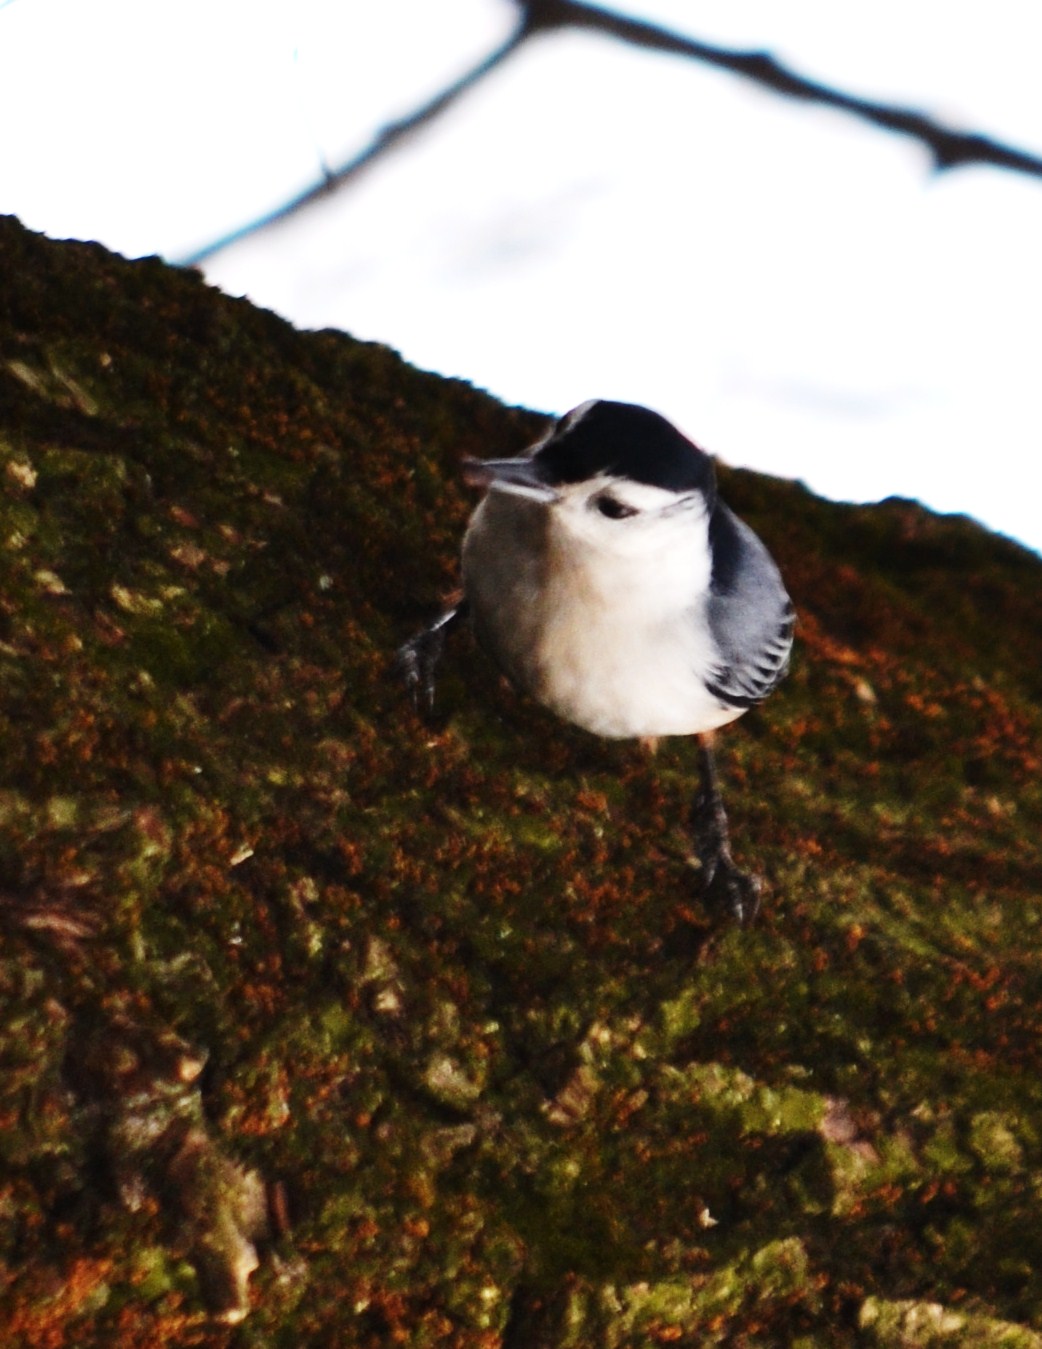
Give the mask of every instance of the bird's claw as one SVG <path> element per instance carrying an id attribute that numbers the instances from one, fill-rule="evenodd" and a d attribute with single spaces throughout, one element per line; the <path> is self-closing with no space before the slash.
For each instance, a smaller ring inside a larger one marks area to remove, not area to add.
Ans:
<path id="1" fill-rule="evenodd" d="M 435 672 L 443 651 L 445 638 L 443 630 L 431 628 L 419 633 L 401 646 L 397 651 L 394 664 L 394 671 L 404 682 L 414 708 L 418 714 L 426 719 L 433 718 L 436 687 Z"/>
<path id="2" fill-rule="evenodd" d="M 741 870 L 735 863 L 731 853 L 727 819 L 716 783 L 714 770 L 710 760 L 706 766 L 703 787 L 697 796 L 692 814 L 695 848 L 701 867 L 703 899 L 710 912 L 727 914 L 742 927 L 753 923 L 761 907 L 762 881 L 758 875 Z"/>
<path id="3" fill-rule="evenodd" d="M 403 644 L 396 653 L 393 669 L 405 684 L 416 713 L 429 722 L 434 718 L 436 683 L 435 675 L 438 664 L 443 654 L 447 635 L 462 619 L 466 611 L 465 600 L 440 616 L 436 621 Z"/>
<path id="4" fill-rule="evenodd" d="M 713 859 L 703 858 L 703 898 L 708 908 L 714 912 L 725 912 L 740 926 L 749 926 L 758 915 L 761 903 L 762 889 L 762 880 L 758 875 L 744 871 L 737 867 L 729 854 L 719 854 Z"/>

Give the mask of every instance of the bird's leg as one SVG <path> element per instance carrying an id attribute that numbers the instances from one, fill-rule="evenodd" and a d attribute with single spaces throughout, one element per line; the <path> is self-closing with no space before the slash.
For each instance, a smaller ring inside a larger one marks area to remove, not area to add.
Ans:
<path id="1" fill-rule="evenodd" d="M 714 911 L 724 908 L 743 926 L 751 923 L 759 910 L 761 883 L 759 876 L 741 871 L 734 863 L 730 848 L 728 822 L 719 787 L 711 733 L 698 737 L 698 749 L 701 784 L 695 798 L 692 814 L 695 848 L 702 866 L 703 892 L 707 906 Z"/>
<path id="2" fill-rule="evenodd" d="M 420 715 L 429 718 L 433 716 L 436 683 L 435 678 L 436 668 L 443 654 L 446 637 L 466 616 L 467 600 L 462 601 L 442 614 L 431 624 L 418 633 L 397 650 L 394 669 L 403 678 L 415 708 Z"/>

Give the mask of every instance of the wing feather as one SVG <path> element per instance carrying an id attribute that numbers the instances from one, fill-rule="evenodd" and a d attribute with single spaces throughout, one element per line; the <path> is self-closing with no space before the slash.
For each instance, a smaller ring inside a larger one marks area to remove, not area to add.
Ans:
<path id="1" fill-rule="evenodd" d="M 717 502 L 709 525 L 714 560 L 708 605 L 709 626 L 719 658 L 705 678 L 708 689 L 726 705 L 746 709 L 764 700 L 787 673 L 796 614 L 774 561 L 757 535 L 722 503 Z"/>

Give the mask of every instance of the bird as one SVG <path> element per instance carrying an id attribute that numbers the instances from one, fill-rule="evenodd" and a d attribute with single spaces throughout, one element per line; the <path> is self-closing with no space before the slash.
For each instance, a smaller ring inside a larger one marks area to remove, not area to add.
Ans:
<path id="1" fill-rule="evenodd" d="M 740 925 L 753 921 L 759 909 L 763 883 L 734 863 L 715 757 L 715 732 L 767 698 L 788 671 L 796 614 L 777 565 L 761 540 L 720 498 L 713 458 L 656 411 L 634 404 L 594 398 L 555 420 L 541 439 L 517 457 L 464 460 L 464 480 L 484 492 L 464 534 L 461 561 L 463 599 L 398 649 L 397 664 L 420 712 L 433 714 L 437 668 L 448 634 L 468 618 L 479 644 L 490 653 L 512 684 L 562 719 L 602 738 L 655 742 L 666 736 L 696 736 L 700 782 L 690 814 L 704 900 L 710 909 L 725 909 Z"/>

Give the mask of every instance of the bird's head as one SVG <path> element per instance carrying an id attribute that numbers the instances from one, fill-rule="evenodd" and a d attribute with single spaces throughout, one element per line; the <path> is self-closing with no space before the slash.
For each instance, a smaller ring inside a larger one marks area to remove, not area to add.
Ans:
<path id="1" fill-rule="evenodd" d="M 662 416 L 641 406 L 595 399 L 581 405 L 558 420 L 543 439 L 517 458 L 464 461 L 464 475 L 471 485 L 537 502 L 551 513 L 555 525 L 571 538 L 606 552 L 627 555 L 652 553 L 669 546 L 675 535 L 690 528 L 691 520 L 708 517 L 717 496 L 713 460 Z"/>

